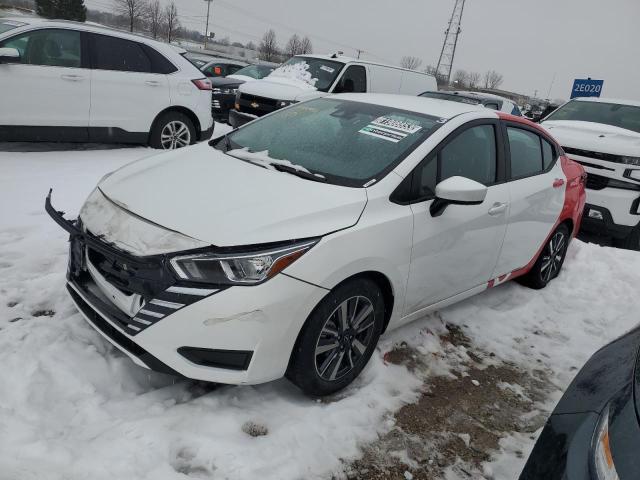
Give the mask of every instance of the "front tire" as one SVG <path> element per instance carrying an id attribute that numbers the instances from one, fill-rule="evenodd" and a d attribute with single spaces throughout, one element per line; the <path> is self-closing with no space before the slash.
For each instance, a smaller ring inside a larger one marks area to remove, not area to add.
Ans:
<path id="1" fill-rule="evenodd" d="M 375 282 L 365 278 L 359 278 L 344 283 L 332 291 L 321 301 L 308 318 L 298 338 L 285 376 L 307 395 L 320 397 L 334 393 L 344 388 L 352 382 L 364 368 L 374 351 L 383 328 L 385 307 L 382 292 Z"/>
<path id="2" fill-rule="evenodd" d="M 640 251 L 640 226 L 637 226 L 632 232 L 624 241 L 623 248 L 632 250 L 636 250 Z"/>
<path id="3" fill-rule="evenodd" d="M 547 242 L 531 270 L 525 275 L 519 279 L 519 283 L 534 289 L 542 289 L 551 281 L 558 276 L 564 262 L 570 238 L 569 229 L 565 224 L 560 224 L 553 233 Z"/>
<path id="4" fill-rule="evenodd" d="M 151 147 L 157 149 L 171 150 L 188 146 L 196 142 L 196 131 L 193 122 L 185 114 L 178 112 L 166 112 L 157 119 L 152 129 L 149 142 Z"/>

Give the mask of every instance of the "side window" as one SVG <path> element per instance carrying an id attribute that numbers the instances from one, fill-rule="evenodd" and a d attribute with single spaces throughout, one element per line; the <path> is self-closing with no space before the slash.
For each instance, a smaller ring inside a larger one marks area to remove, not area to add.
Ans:
<path id="1" fill-rule="evenodd" d="M 465 130 L 444 147 L 439 153 L 440 171 L 438 182 L 454 176 L 460 176 L 472 179 L 485 185 L 489 185 L 495 182 L 497 161 L 495 131 L 493 125 L 479 125 Z"/>
<path id="2" fill-rule="evenodd" d="M 233 74 L 244 67 L 239 65 L 229 65 L 228 67 L 228 71 L 227 75 Z"/>
<path id="3" fill-rule="evenodd" d="M 435 194 L 435 188 L 438 183 L 453 176 L 463 176 L 487 185 L 493 184 L 496 179 L 497 156 L 495 130 L 493 125 L 480 125 L 466 129 L 443 147 L 437 155 L 432 154 L 420 163 L 414 172 L 414 179 L 415 185 L 413 189 L 415 199 L 425 199 L 432 198 Z"/>
<path id="4" fill-rule="evenodd" d="M 511 178 L 516 178 L 533 175 L 540 173 L 544 170 L 543 165 L 543 156 L 541 140 L 538 135 L 529 131 L 520 128 L 508 127 L 507 130 L 510 149 Z"/>
<path id="5" fill-rule="evenodd" d="M 93 68 L 103 70 L 137 72 L 148 73 L 152 71 L 150 59 L 141 45 L 135 42 L 105 35 L 93 35 L 92 60 Z"/>
<path id="6" fill-rule="evenodd" d="M 0 47 L 15 48 L 20 52 L 20 64 L 81 68 L 81 35 L 79 31 L 59 29 L 44 29 L 21 34 L 1 42 Z"/>
<path id="7" fill-rule="evenodd" d="M 545 140 L 541 138 L 543 155 L 543 169 L 546 170 L 554 161 L 556 157 L 553 146 Z"/>
<path id="8" fill-rule="evenodd" d="M 352 65 L 347 68 L 336 90 L 341 93 L 363 93 L 367 91 L 367 87 L 366 70 L 364 66 Z"/>

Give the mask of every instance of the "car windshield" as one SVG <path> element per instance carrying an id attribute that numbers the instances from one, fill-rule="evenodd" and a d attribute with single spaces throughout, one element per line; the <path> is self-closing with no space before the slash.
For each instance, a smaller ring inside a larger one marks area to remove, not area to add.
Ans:
<path id="1" fill-rule="evenodd" d="M 279 111 L 249 124 L 227 136 L 226 149 L 244 149 L 248 152 L 262 153 L 262 159 L 270 158 L 275 160 L 286 161 L 313 174 L 320 174 L 327 182 L 341 185 L 361 187 L 380 179 L 440 126 L 442 121 L 436 117 L 379 105 L 358 102 L 324 98 L 301 103 Z"/>
<path id="2" fill-rule="evenodd" d="M 275 76 L 290 76 L 310 84 L 318 90 L 327 92 L 332 85 L 344 65 L 342 62 L 310 57 L 303 57 L 297 56 L 291 58 L 271 74 Z M 306 65 L 304 69 L 288 68 L 295 65 Z M 288 74 L 282 75 L 282 71 Z"/>
<path id="3" fill-rule="evenodd" d="M 0 20 L 0 34 L 4 33 L 15 28 L 26 25 L 25 23 L 4 20 L 4 21 Z"/>
<path id="4" fill-rule="evenodd" d="M 256 79 L 261 79 L 270 74 L 275 68 L 261 65 L 249 65 L 235 72 L 233 75 L 241 75 L 250 77 Z"/>
<path id="5" fill-rule="evenodd" d="M 569 120 L 591 122 L 605 124 L 633 131 L 640 133 L 640 107 L 611 103 L 584 101 L 578 101 L 574 100 L 569 102 L 554 112 L 544 120 Z"/>
<path id="6" fill-rule="evenodd" d="M 481 100 L 479 99 L 467 97 L 455 94 L 438 92 L 424 92 L 418 96 L 423 97 L 438 99 L 453 101 L 461 103 L 476 105 L 481 103 Z"/>

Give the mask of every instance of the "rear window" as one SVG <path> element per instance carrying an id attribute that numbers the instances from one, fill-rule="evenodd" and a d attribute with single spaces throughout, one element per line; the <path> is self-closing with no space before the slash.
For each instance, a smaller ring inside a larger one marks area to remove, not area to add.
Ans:
<path id="1" fill-rule="evenodd" d="M 544 120 L 569 120 L 591 122 L 605 124 L 634 131 L 640 133 L 640 107 L 635 106 L 610 103 L 572 100 L 558 109 Z"/>
<path id="2" fill-rule="evenodd" d="M 231 148 L 245 148 L 252 152 L 267 152 L 271 159 L 286 160 L 322 175 L 331 183 L 353 186 L 361 186 L 373 180 L 380 180 L 387 172 L 401 161 L 441 125 L 438 118 L 413 112 L 372 104 L 332 99 L 318 99 L 290 107 L 255 121 L 228 135 Z"/>

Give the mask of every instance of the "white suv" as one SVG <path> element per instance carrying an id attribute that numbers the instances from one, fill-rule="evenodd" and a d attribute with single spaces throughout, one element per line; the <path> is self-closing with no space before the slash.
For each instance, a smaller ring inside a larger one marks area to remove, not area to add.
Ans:
<path id="1" fill-rule="evenodd" d="M 185 52 L 167 44 L 101 27 L 80 23 L 32 18 L 0 19 L 0 141 L 56 141 L 148 143 L 155 148 L 171 149 L 185 146 L 210 137 L 213 130 L 211 110 L 211 83 L 181 54 Z"/>
<path id="2" fill-rule="evenodd" d="M 611 237 L 620 246 L 640 250 L 640 101 L 586 98 L 571 100 L 544 119 L 542 126 L 549 130 L 559 141 L 569 157 L 583 165 L 587 173 L 587 202 L 582 223 L 582 230 Z"/>

